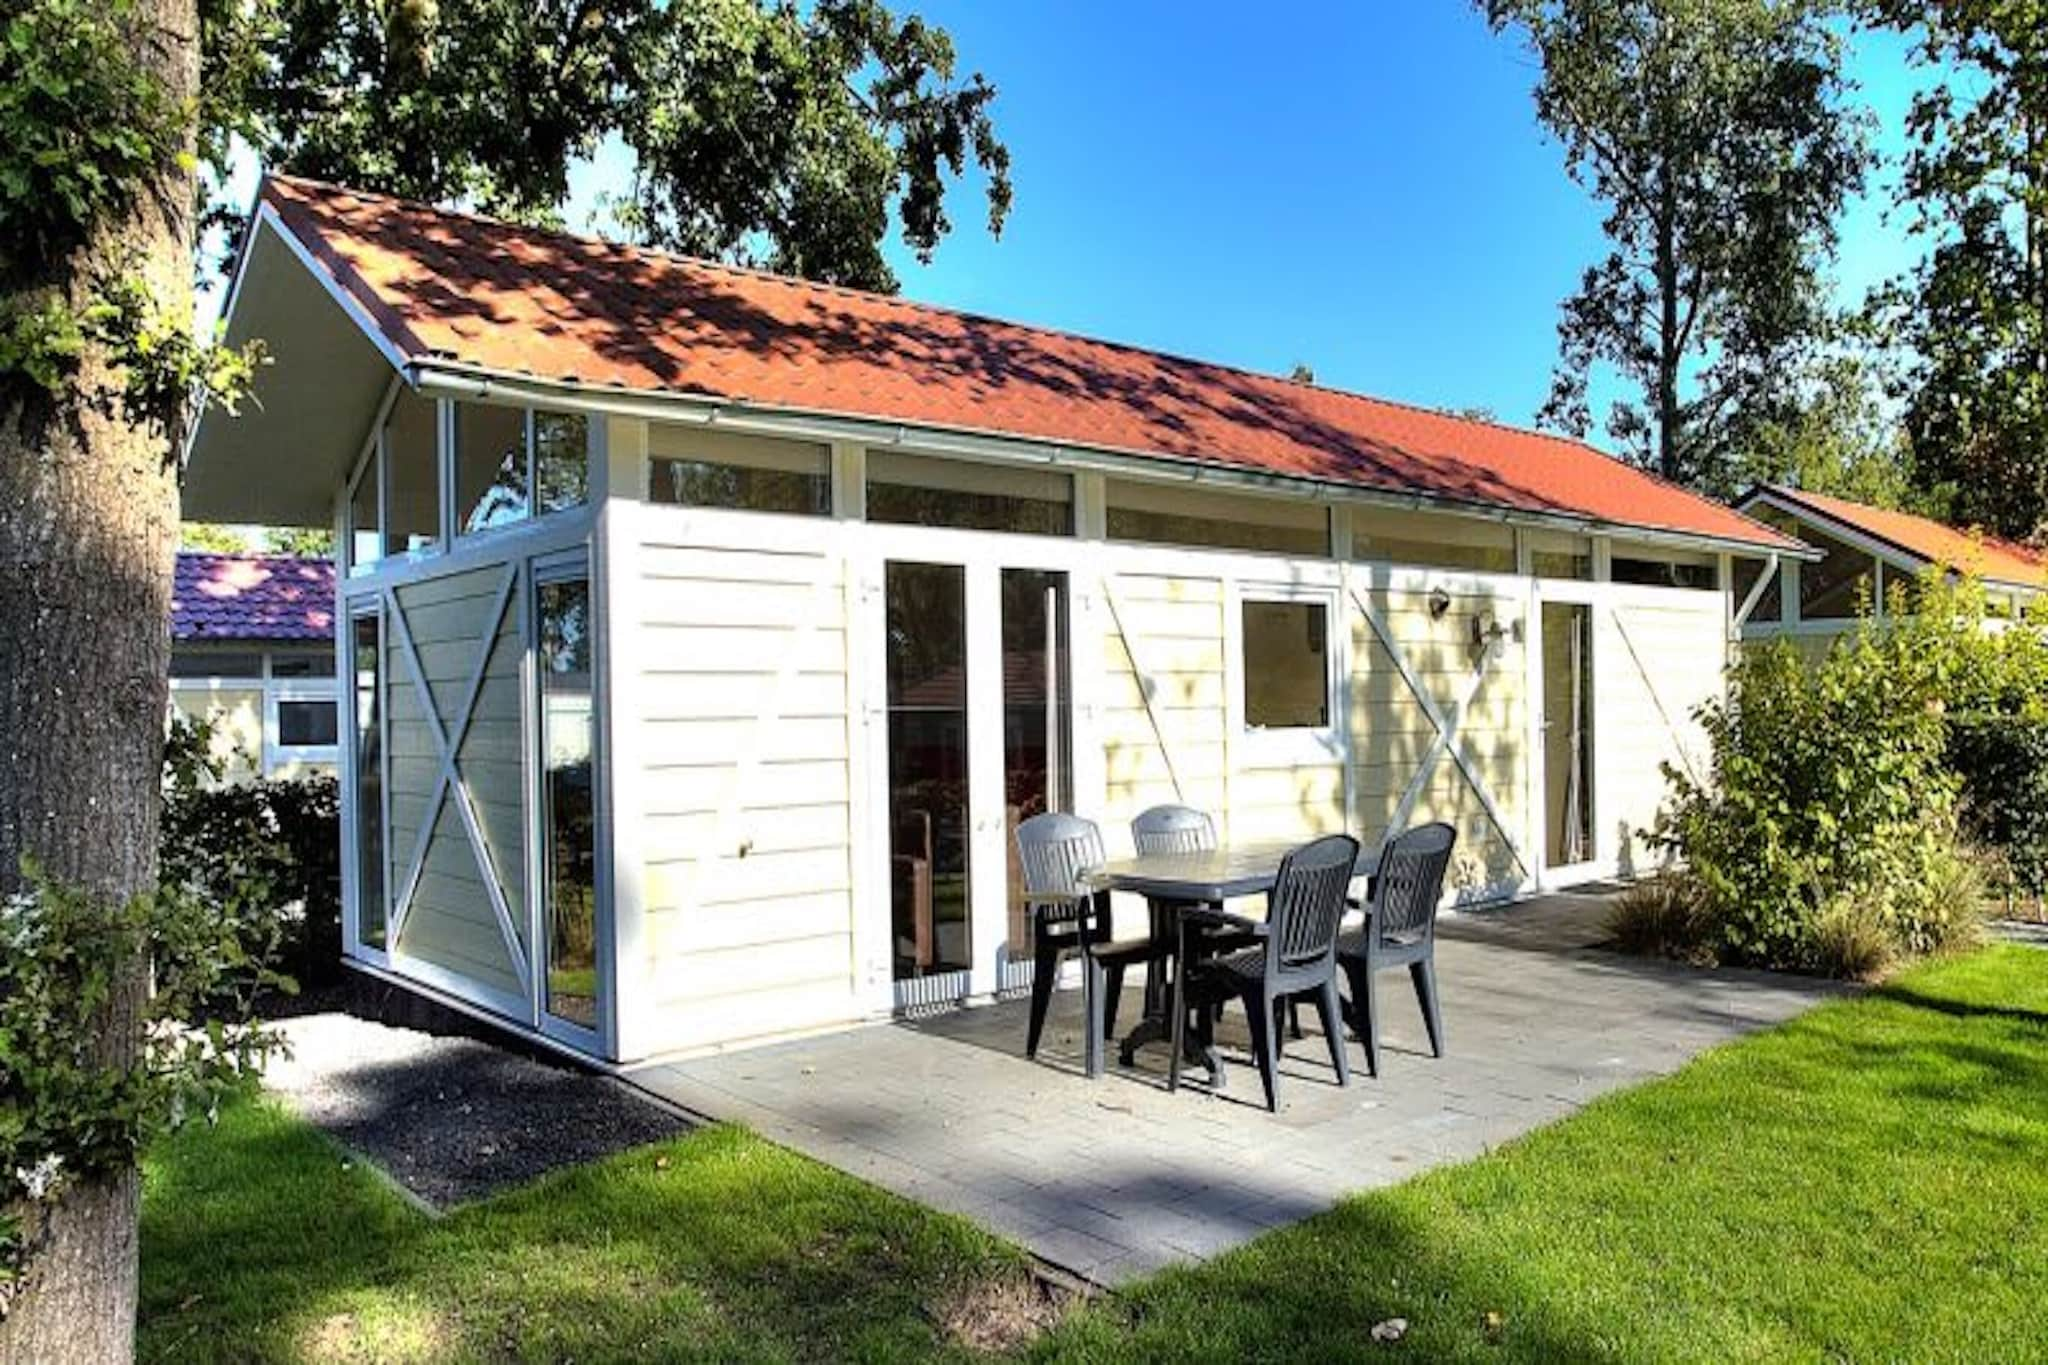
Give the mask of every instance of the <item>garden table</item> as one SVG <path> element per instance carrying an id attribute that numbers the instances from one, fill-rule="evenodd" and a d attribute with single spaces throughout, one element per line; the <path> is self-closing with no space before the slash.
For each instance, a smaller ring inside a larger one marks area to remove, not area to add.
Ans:
<path id="1" fill-rule="evenodd" d="M 1254 935 L 1262 928 L 1259 918 L 1225 913 L 1222 908 L 1226 900 L 1264 894 L 1275 885 L 1280 865 L 1298 842 L 1259 842 L 1221 845 L 1213 850 L 1144 855 L 1109 861 L 1088 876 L 1096 888 L 1144 896 L 1151 908 L 1153 942 L 1173 944 L 1174 971 L 1179 972 L 1181 954 L 1201 951 L 1222 930 Z M 1121 1042 L 1119 1062 L 1131 1066 L 1138 1047 L 1172 1038 L 1168 984 L 1156 971 L 1147 971 L 1143 1018 Z M 1223 1088 L 1223 1069 L 1214 1051 L 1196 1052 L 1191 1047 L 1186 1058 L 1207 1068 L 1212 1088 Z M 1355 874 L 1371 877 L 1378 865 L 1380 840 L 1362 844 Z M 1185 911 L 1201 909 L 1205 932 L 1188 936 Z"/>

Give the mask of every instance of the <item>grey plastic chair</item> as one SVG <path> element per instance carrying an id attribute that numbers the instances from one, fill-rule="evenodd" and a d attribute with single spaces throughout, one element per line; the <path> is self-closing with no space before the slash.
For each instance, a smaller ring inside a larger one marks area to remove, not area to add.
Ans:
<path id="1" fill-rule="evenodd" d="M 1182 805 L 1166 804 L 1148 808 L 1132 821 L 1131 829 L 1136 853 L 1140 856 L 1166 855 L 1209 851 L 1217 847 L 1218 838 L 1214 821 L 1205 811 Z"/>
<path id="2" fill-rule="evenodd" d="M 1350 988 L 1350 1019 L 1365 1048 L 1370 1075 L 1378 1077 L 1380 1062 L 1378 1027 L 1380 1015 L 1374 981 L 1378 971 L 1407 965 L 1422 1010 L 1433 1057 L 1444 1056 L 1443 1033 L 1433 961 L 1435 923 L 1444 880 L 1456 839 L 1456 831 L 1448 824 L 1436 823 L 1409 829 L 1385 847 L 1365 908 L 1366 926 L 1340 937 L 1337 956 Z"/>
<path id="3" fill-rule="evenodd" d="M 1350 1080 L 1337 981 L 1336 945 L 1359 852 L 1359 842 L 1347 835 L 1330 835 L 1296 848 L 1282 863 L 1269 896 L 1266 921 L 1254 929 L 1256 943 L 1204 963 L 1185 963 L 1179 977 L 1185 988 L 1175 1007 L 1175 1039 L 1168 1084 L 1177 1085 L 1183 1028 L 1191 1010 L 1203 1049 L 1213 1049 L 1215 1020 L 1209 1006 L 1235 998 L 1243 1002 L 1269 1111 L 1277 1111 L 1279 1028 L 1276 1012 L 1281 1003 L 1304 996 L 1313 996 L 1340 1085 Z"/>
<path id="4" fill-rule="evenodd" d="M 1024 901 L 1032 923 L 1034 968 L 1026 1056 L 1036 1058 L 1061 958 L 1073 951 L 1082 955 L 1085 1027 L 1084 1067 L 1090 1078 L 1101 1075 L 1105 1040 L 1114 1025 L 1114 999 L 1105 976 L 1112 967 L 1119 986 L 1124 968 L 1151 952 L 1150 939 L 1129 944 L 1112 943 L 1109 893 L 1089 886 L 1085 875 L 1106 862 L 1100 831 L 1093 822 L 1071 814 L 1050 812 L 1033 816 L 1017 826 L 1016 837 L 1024 882 Z"/>

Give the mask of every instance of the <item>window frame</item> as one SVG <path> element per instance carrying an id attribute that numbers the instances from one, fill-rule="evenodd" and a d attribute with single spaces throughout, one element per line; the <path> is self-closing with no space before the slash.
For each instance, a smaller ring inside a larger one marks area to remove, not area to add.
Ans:
<path id="1" fill-rule="evenodd" d="M 389 720 L 387 660 L 388 632 L 382 592 L 354 598 L 344 604 L 342 629 L 346 647 L 335 681 L 339 745 L 337 772 L 344 788 L 342 805 L 345 837 L 343 872 L 347 880 L 343 905 L 345 948 L 350 954 L 378 966 L 389 967 L 393 945 L 390 938 L 391 890 L 389 835 Z M 364 620 L 374 623 L 379 778 L 377 811 L 368 814 L 361 809 L 360 765 L 361 743 L 358 707 L 359 668 L 356 626 Z M 368 943 L 362 936 L 361 895 L 362 826 L 366 815 L 376 820 L 379 833 L 380 886 L 383 902 L 380 920 L 386 936 L 383 945 Z M 341 709 L 344 689 L 348 703 Z"/>
<path id="2" fill-rule="evenodd" d="M 1347 701 L 1344 682 L 1348 661 L 1343 636 L 1348 627 L 1340 587 L 1298 582 L 1237 580 L 1227 595 L 1225 679 L 1229 729 L 1233 743 L 1260 762 L 1281 765 L 1310 765 L 1342 762 L 1345 754 L 1344 711 Z M 1326 722 L 1323 726 L 1270 727 L 1250 725 L 1246 712 L 1250 676 L 1243 629 L 1244 610 L 1247 602 L 1320 606 L 1325 620 L 1324 685 L 1327 703 Z"/>

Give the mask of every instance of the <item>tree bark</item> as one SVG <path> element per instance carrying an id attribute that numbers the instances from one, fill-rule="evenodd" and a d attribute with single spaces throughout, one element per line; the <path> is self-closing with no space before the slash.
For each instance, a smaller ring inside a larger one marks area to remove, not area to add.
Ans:
<path id="1" fill-rule="evenodd" d="M 1660 176 L 1655 267 L 1659 309 L 1657 390 L 1654 397 L 1656 407 L 1659 472 L 1669 481 L 1686 483 L 1680 452 L 1681 422 L 1679 387 L 1682 358 L 1679 339 L 1680 286 L 1676 239 L 1677 203 L 1668 170 Z"/>
<path id="2" fill-rule="evenodd" d="M 152 428 L 90 396 L 118 391 L 119 377 L 101 355 L 86 354 L 71 390 L 51 396 L 17 376 L 0 389 L 0 895 L 19 887 L 21 857 L 33 857 L 51 878 L 115 905 L 153 887 L 167 684 L 169 596 L 177 523 L 175 445 L 182 433 Z M 133 1166 L 106 1177 L 69 1183 L 55 1199 L 28 1211 L 29 1252 L 18 1293 L 0 1327 L 0 1361 L 117 1362 L 133 1357 L 139 1179 Z M 76 307 L 88 297 L 95 272 L 140 273 L 170 315 L 189 312 L 194 238 L 192 172 L 173 163 L 143 182 L 128 208 L 101 223 L 83 247 L 16 287 L 55 287 Z M 191 101 L 198 89 L 198 30 L 195 0 L 138 0 L 131 37 L 137 52 L 176 100 Z M 112 1064 L 135 1057 L 147 982 L 140 968 L 119 984 L 97 1024 L 100 1056 Z"/>

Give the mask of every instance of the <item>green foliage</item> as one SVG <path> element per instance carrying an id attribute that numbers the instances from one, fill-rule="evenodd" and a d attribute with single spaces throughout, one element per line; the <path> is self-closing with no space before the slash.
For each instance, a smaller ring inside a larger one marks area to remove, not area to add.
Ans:
<path id="1" fill-rule="evenodd" d="M 1954 717 L 1950 722 L 1948 761 L 1963 779 L 1963 828 L 1978 842 L 1998 853 L 2011 888 L 2035 898 L 2048 894 L 2048 715 L 2036 704 L 2011 715 L 1982 711 Z"/>
<path id="2" fill-rule="evenodd" d="M 340 951 L 339 788 L 335 778 L 260 779 L 224 784 L 226 762 L 215 753 L 207 723 L 177 716 L 167 740 L 159 850 L 159 876 L 164 884 L 211 906 L 235 928 L 238 938 L 272 964 L 288 966 L 297 982 L 324 983 L 336 975 Z"/>
<path id="3" fill-rule="evenodd" d="M 1568 172 L 1605 206 L 1610 255 L 1589 267 L 1559 321 L 1561 358 L 1543 421 L 1582 436 L 1592 423 L 1587 384 L 1595 366 L 1611 367 L 1641 398 L 1615 404 L 1608 433 L 1631 457 L 1673 479 L 1727 494 L 1740 482 L 1751 429 L 1785 410 L 1799 358 L 1827 329 L 1822 269 L 1834 250 L 1836 212 L 1862 182 L 1868 159 L 1863 121 L 1844 112 L 1840 44 L 1823 5 L 1796 0 L 1480 0 L 1493 27 L 1521 32 L 1542 66 L 1535 97 L 1538 119 L 1563 142 Z"/>
<path id="4" fill-rule="evenodd" d="M 1751 448 L 1743 461 L 1749 476 L 1879 507 L 1931 511 L 1913 489 L 1904 435 L 1886 406 L 1878 374 L 1869 358 L 1852 351 L 1819 356 L 1810 365 L 1799 394 L 1780 410 L 1756 423 L 1751 434 Z"/>
<path id="5" fill-rule="evenodd" d="M 76 247 L 96 220 L 130 203 L 141 179 L 181 152 L 186 115 L 136 58 L 138 16 L 131 0 L 15 0 L 0 23 L 0 279 L 36 276 L 45 261 Z"/>
<path id="6" fill-rule="evenodd" d="M 1673 797 L 1660 817 L 1659 838 L 1680 855 L 1702 905 L 1700 947 L 1724 962 L 1861 975 L 1891 960 L 1952 947 L 1974 933 L 1983 890 L 1977 858 L 1966 844 L 1959 821 L 1963 783 L 1951 758 L 1952 715 L 1988 706 L 2042 676 L 2043 646 L 2030 631 L 1985 631 L 1981 587 L 1929 577 L 1917 585 L 1917 612 L 1865 619 L 1817 665 L 1780 643 L 1746 648 L 1730 675 L 1728 696 L 1699 712 L 1714 758 L 1705 781 L 1667 766 Z"/>
<path id="7" fill-rule="evenodd" d="M 28 865 L 25 890 L 0 903 L 0 1206 L 25 1227 L 20 1210 L 52 1197 L 65 1182 L 102 1175 L 131 1164 L 152 1137 L 196 1114 L 213 1115 L 222 1099 L 245 1082 L 277 1044 L 273 1034 L 247 1021 L 254 994 L 276 980 L 239 937 L 236 925 L 200 898 L 169 888 L 112 908 L 80 892 L 58 887 Z M 140 965 L 149 972 L 154 986 L 138 1025 L 142 1044 L 132 1060 L 110 1050 L 98 1029 L 99 1015 L 122 980 Z"/>
<path id="8" fill-rule="evenodd" d="M 1870 16 L 1912 34 L 1920 64 L 1938 76 L 1915 101 L 1907 121 L 1909 148 L 1900 182 L 1900 199 L 1915 211 L 1914 227 L 1934 248 L 1920 267 L 1873 300 L 1896 345 L 1912 359 L 1901 390 L 1918 483 L 1932 496 L 1950 502 L 1957 518 L 2022 540 L 2048 526 L 2048 136 L 2048 4 L 2040 0 L 1868 0 Z"/>
<path id="9" fill-rule="evenodd" d="M 907 245 L 927 257 L 950 228 L 944 191 L 974 161 L 984 175 L 989 229 L 999 232 L 1011 205 L 1008 156 L 988 113 L 996 92 L 980 74 L 957 80 L 951 37 L 913 15 L 899 19 L 876 0 L 825 0 L 802 6 L 755 0 L 542 0 L 479 0 L 439 5 L 430 0 L 276 0 L 277 22 L 260 41 L 265 56 L 249 89 L 258 151 L 268 166 L 426 201 L 463 202 L 518 220 L 554 223 L 568 197 L 568 166 L 614 137 L 633 154 L 632 185 L 612 206 L 623 225 L 653 245 L 759 264 L 820 280 L 892 291 L 896 283 L 880 252 L 893 220 Z"/>

